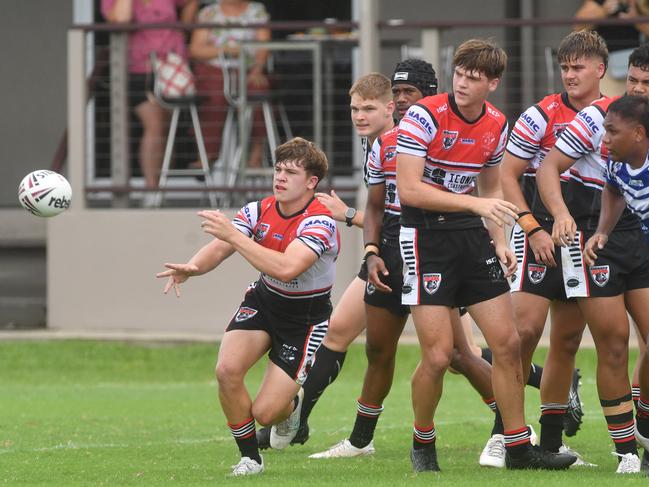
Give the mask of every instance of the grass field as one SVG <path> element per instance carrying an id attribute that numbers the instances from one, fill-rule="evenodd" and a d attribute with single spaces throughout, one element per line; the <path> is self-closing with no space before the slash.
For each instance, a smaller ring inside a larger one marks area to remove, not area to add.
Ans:
<path id="1" fill-rule="evenodd" d="M 217 348 L 207 345 L 153 345 L 65 341 L 61 342 L 0 342 L 0 483 L 55 485 L 234 485 L 366 485 L 370 486 L 439 484 L 448 485 L 540 485 L 647 484 L 648 478 L 616 476 L 616 461 L 597 399 L 594 381 L 594 351 L 580 350 L 578 362 L 583 374 L 582 396 L 586 413 L 582 431 L 568 443 L 599 467 L 575 469 L 565 472 L 515 472 L 479 468 L 476 461 L 490 431 L 492 415 L 463 377 L 447 376 L 444 395 L 436 418 L 441 474 L 412 474 L 408 455 L 411 443 L 410 375 L 419 357 L 416 346 L 401 346 L 394 386 L 378 425 L 375 443 L 378 452 L 372 457 L 358 459 L 310 460 L 307 455 L 326 448 L 349 435 L 355 414 L 355 404 L 366 364 L 362 346 L 354 345 L 350 351 L 341 376 L 324 396 L 311 417 L 312 437 L 304 446 L 292 447 L 282 452 L 265 452 L 266 473 L 254 478 L 230 479 L 227 475 L 239 456 L 219 407 L 212 371 Z M 537 390 L 527 388 L 527 416 L 537 426 L 539 400 Z M 258 366 L 249 375 L 249 386 L 254 391 L 264 370 Z M 543 360 L 543 350 L 536 357 Z"/>

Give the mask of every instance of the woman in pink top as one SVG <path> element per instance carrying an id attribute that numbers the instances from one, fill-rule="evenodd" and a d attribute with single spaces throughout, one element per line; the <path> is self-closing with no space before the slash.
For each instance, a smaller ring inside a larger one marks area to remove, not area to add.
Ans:
<path id="1" fill-rule="evenodd" d="M 128 89 L 129 103 L 142 123 L 143 131 L 139 149 L 139 160 L 147 188 L 157 188 L 164 150 L 168 120 L 168 112 L 158 104 L 152 96 L 153 82 L 150 54 L 155 51 L 160 56 L 172 51 L 186 58 L 185 34 L 182 30 L 168 29 L 149 29 L 134 32 L 129 36 L 128 53 L 128 66 L 129 78 Z M 187 23 L 193 22 L 198 10 L 198 0 L 102 0 L 100 11 L 109 23 L 168 23 L 181 21 Z M 145 198 L 144 207 L 147 203 L 152 198 Z M 154 198 L 153 192 L 147 195 Z"/>

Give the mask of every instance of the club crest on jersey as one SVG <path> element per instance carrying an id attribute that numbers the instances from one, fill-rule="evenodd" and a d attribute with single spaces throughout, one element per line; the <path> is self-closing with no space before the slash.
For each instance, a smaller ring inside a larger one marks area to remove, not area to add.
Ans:
<path id="1" fill-rule="evenodd" d="M 388 162 L 394 160 L 397 154 L 396 147 L 397 146 L 390 146 L 385 148 L 384 157 L 385 162 Z"/>
<path id="2" fill-rule="evenodd" d="M 543 281 L 546 274 L 547 268 L 545 265 L 537 264 L 528 264 L 528 269 L 527 269 L 529 281 L 533 284 L 538 284 Z"/>
<path id="3" fill-rule="evenodd" d="M 459 132 L 457 131 L 443 130 L 442 146 L 444 150 L 450 150 L 453 146 L 458 138 Z"/>
<path id="4" fill-rule="evenodd" d="M 554 124 L 553 125 L 553 132 L 555 139 L 559 139 L 563 131 L 564 131 L 568 124 L 566 123 L 556 123 Z"/>
<path id="5" fill-rule="evenodd" d="M 604 287 L 608 283 L 610 276 L 610 270 L 608 265 L 603 265 L 599 266 L 593 266 L 589 268 L 589 272 L 592 279 L 595 284 L 600 287 Z"/>
<path id="6" fill-rule="evenodd" d="M 259 311 L 248 307 L 243 306 L 241 307 L 240 307 L 235 316 L 235 322 L 241 322 L 249 319 L 256 315 Z"/>
<path id="7" fill-rule="evenodd" d="M 270 225 L 266 223 L 260 223 L 255 230 L 255 234 L 254 237 L 255 241 L 259 241 L 263 240 L 267 233 L 270 228 Z"/>
<path id="8" fill-rule="evenodd" d="M 431 273 L 427 274 L 423 274 L 422 278 L 422 282 L 424 289 L 427 293 L 431 295 L 435 293 L 439 288 L 441 284 L 442 277 L 440 273 Z"/>

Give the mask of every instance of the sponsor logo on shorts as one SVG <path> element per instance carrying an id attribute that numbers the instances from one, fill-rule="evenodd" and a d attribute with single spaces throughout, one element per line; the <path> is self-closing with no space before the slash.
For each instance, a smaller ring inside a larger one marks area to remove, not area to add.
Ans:
<path id="1" fill-rule="evenodd" d="M 512 283 L 516 281 L 518 277 L 517 274 L 513 274 L 511 277 L 511 281 Z"/>
<path id="2" fill-rule="evenodd" d="M 366 291 L 368 295 L 372 295 L 376 290 L 375 286 L 370 282 L 368 280 L 366 287 Z"/>
<path id="3" fill-rule="evenodd" d="M 504 280 L 504 275 L 501 267 L 498 261 L 498 257 L 493 257 L 485 260 L 485 264 L 487 265 L 488 269 L 489 279 L 493 282 L 499 282 Z"/>
<path id="4" fill-rule="evenodd" d="M 457 131 L 443 130 L 442 146 L 444 150 L 450 150 L 453 146 L 458 138 L 459 132 Z"/>
<path id="5" fill-rule="evenodd" d="M 547 271 L 547 267 L 545 265 L 537 264 L 528 264 L 528 268 L 527 270 L 529 279 L 532 284 L 538 284 L 543 281 Z"/>
<path id="6" fill-rule="evenodd" d="M 259 311 L 248 307 L 243 306 L 241 307 L 240 307 L 235 316 L 235 322 L 241 322 L 249 319 L 256 315 Z"/>
<path id="7" fill-rule="evenodd" d="M 439 288 L 441 284 L 442 277 L 440 273 L 429 273 L 427 274 L 423 274 L 422 279 L 422 283 L 425 291 L 430 295 L 434 294 Z"/>
<path id="8" fill-rule="evenodd" d="M 263 240 L 267 233 L 270 228 L 270 225 L 266 223 L 260 223 L 255 230 L 255 232 L 254 237 L 255 241 L 259 241 Z"/>
<path id="9" fill-rule="evenodd" d="M 407 284 L 402 286 L 402 294 L 410 294 L 412 291 L 412 286 L 411 286 Z"/>
<path id="10" fill-rule="evenodd" d="M 571 288 L 574 288 L 579 286 L 580 284 L 580 280 L 576 277 L 570 277 L 566 282 L 567 286 Z"/>
<path id="11" fill-rule="evenodd" d="M 297 347 L 287 344 L 283 344 L 279 353 L 279 358 L 284 362 L 289 364 L 295 361 L 298 350 Z"/>
<path id="12" fill-rule="evenodd" d="M 589 268 L 589 272 L 592 279 L 595 284 L 600 287 L 604 287 L 608 283 L 610 276 L 610 270 L 608 265 L 603 265 L 599 266 L 593 266 Z"/>

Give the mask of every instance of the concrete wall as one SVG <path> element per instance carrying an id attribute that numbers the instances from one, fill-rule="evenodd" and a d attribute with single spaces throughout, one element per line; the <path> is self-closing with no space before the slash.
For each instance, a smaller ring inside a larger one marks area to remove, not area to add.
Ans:
<path id="1" fill-rule="evenodd" d="M 0 18 L 0 30 L 3 34 L 3 63 L 0 87 L 3 115 L 0 120 L 0 160 L 2 164 L 2 177 L 0 181 L 0 207 L 18 207 L 17 188 L 23 176 L 33 170 L 50 167 L 52 157 L 66 125 L 66 29 L 72 22 L 72 0 L 3 0 Z M 23 224 L 29 226 L 31 220 L 26 220 Z M 6 234 L 3 227 L 0 234 Z"/>
<path id="2" fill-rule="evenodd" d="M 48 327 L 60 330 L 183 332 L 221 334 L 241 300 L 247 285 L 258 277 L 258 273 L 237 253 L 211 273 L 188 281 L 182 288 L 181 298 L 177 299 L 173 293 L 162 295 L 164 281 L 154 278 L 166 262 L 185 262 L 211 238 L 202 232 L 199 226 L 200 221 L 194 210 L 127 210 L 80 211 L 72 209 L 48 222 L 47 283 Z M 362 232 L 341 225 L 342 251 L 338 260 L 334 299 L 338 298 L 358 271 Z"/>

